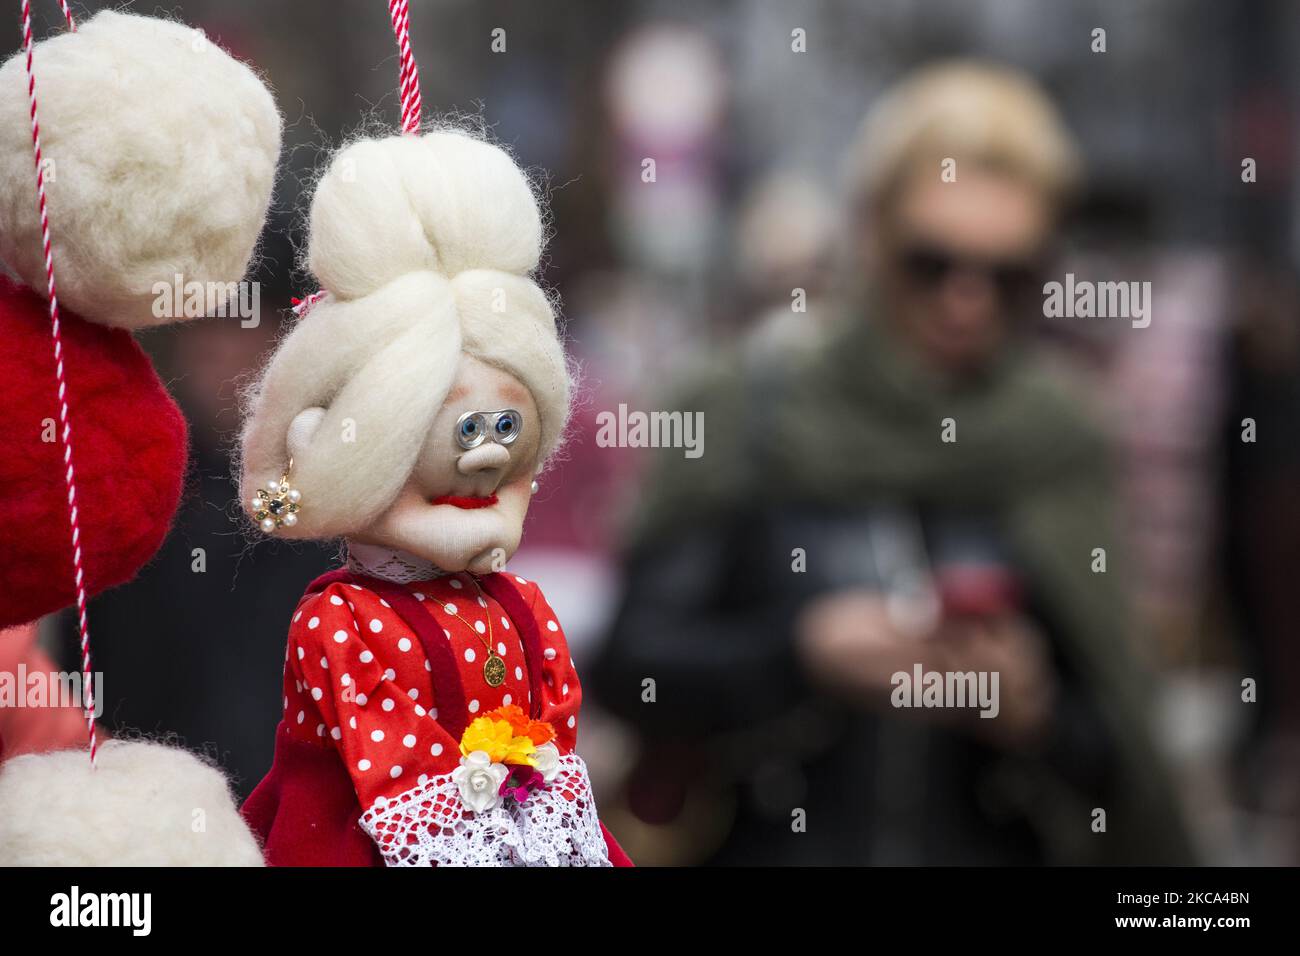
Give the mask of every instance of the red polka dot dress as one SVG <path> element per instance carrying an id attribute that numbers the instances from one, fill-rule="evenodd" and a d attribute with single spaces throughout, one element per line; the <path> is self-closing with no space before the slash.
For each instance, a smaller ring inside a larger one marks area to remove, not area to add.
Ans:
<path id="1" fill-rule="evenodd" d="M 277 767 L 284 754 L 332 752 L 350 784 L 359 813 L 356 823 L 372 840 L 387 865 L 609 865 L 611 855 L 622 857 L 597 820 L 586 769 L 574 751 L 581 690 L 562 630 L 539 588 L 522 578 L 501 573 L 480 578 L 462 572 L 402 585 L 346 575 L 304 595 L 291 620 L 284 677 L 284 716 L 277 745 Z M 529 714 L 553 731 L 553 738 L 539 750 L 530 788 L 507 791 L 502 765 L 462 751 L 462 735 L 469 735 L 512 708 L 517 717 Z M 274 817 L 293 812 L 285 794 L 302 789 L 285 785 L 283 772 L 274 784 Z"/>

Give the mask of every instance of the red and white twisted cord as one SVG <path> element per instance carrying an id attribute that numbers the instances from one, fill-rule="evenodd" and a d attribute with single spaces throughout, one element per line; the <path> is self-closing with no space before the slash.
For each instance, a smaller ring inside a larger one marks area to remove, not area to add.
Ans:
<path id="1" fill-rule="evenodd" d="M 418 133 L 421 123 L 421 98 L 417 66 L 411 49 L 409 35 L 409 0 L 389 0 L 389 11 L 399 50 L 399 87 L 402 115 L 402 132 L 407 133 Z"/>
<path id="2" fill-rule="evenodd" d="M 58 303 L 49 224 L 33 62 L 33 42 L 30 0 L 22 0 L 23 30 L 36 180 L 50 313 L 61 430 L 60 437 L 65 467 L 64 479 L 66 485 L 82 657 L 83 699 L 87 720 L 90 757 L 93 767 L 97 760 L 97 741 L 94 715 L 95 690 L 92 677 L 85 577 L 81 550 L 72 438 L 63 355 L 60 312 Z M 70 30 L 75 31 L 76 26 L 66 0 L 59 0 Z"/>

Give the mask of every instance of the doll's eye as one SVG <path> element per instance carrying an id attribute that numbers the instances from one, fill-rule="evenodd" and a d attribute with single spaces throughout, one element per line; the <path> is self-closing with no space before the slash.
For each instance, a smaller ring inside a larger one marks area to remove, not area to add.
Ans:
<path id="1" fill-rule="evenodd" d="M 496 436 L 499 443 L 506 444 L 512 442 L 516 437 L 520 429 L 521 421 L 519 414 L 513 411 L 505 411 L 498 416 L 495 425 Z"/>
<path id="2" fill-rule="evenodd" d="M 467 450 L 475 447 L 481 443 L 485 437 L 484 427 L 479 414 L 470 412 L 464 415 L 459 419 L 456 428 L 456 440 L 460 447 Z"/>

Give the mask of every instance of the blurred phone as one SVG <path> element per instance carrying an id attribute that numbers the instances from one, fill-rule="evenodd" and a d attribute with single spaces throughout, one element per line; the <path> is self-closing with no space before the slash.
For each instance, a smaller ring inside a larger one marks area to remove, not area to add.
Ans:
<path id="1" fill-rule="evenodd" d="M 1019 611 L 1024 607 L 1023 581 L 1011 562 L 997 525 L 991 520 L 956 514 L 935 515 L 931 524 L 932 571 L 944 619 L 998 618 Z"/>
<path id="2" fill-rule="evenodd" d="M 999 618 L 1018 611 L 1023 607 L 1021 582 L 1017 574 L 1006 565 L 989 562 L 962 561 L 941 565 L 935 569 L 935 583 L 944 619 Z"/>

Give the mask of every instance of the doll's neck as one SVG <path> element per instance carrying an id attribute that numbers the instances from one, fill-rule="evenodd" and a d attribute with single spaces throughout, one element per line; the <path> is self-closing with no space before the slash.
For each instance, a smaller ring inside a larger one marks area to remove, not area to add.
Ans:
<path id="1" fill-rule="evenodd" d="M 430 562 L 407 552 L 383 546 L 366 544 L 347 540 L 347 568 L 355 573 L 403 584 L 429 580 L 447 573 Z"/>

